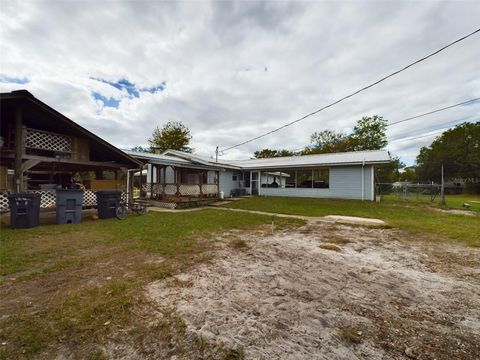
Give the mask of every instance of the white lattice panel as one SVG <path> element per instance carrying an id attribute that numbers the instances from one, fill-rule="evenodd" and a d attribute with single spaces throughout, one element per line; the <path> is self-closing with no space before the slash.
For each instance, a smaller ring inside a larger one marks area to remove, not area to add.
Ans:
<path id="1" fill-rule="evenodd" d="M 200 189 L 199 185 L 180 185 L 179 189 L 180 191 L 180 195 L 183 196 L 199 196 L 200 194 Z"/>
<path id="2" fill-rule="evenodd" d="M 155 202 L 155 206 L 158 207 L 170 209 L 176 209 L 177 205 L 176 203 L 164 202 Z"/>
<path id="3" fill-rule="evenodd" d="M 163 188 L 161 184 L 153 184 L 153 192 L 155 195 L 159 195 L 163 193 L 162 192 Z"/>
<path id="4" fill-rule="evenodd" d="M 9 210 L 9 206 L 8 202 L 7 193 L 2 192 L 1 194 L 0 192 L 0 212 L 4 212 Z"/>
<path id="5" fill-rule="evenodd" d="M 153 189 L 153 195 L 163 195 L 163 187 L 165 187 L 165 195 L 173 196 L 177 195 L 177 184 L 167 184 L 163 186 L 162 184 L 153 184 L 153 186 L 150 184 L 143 184 L 141 189 L 145 192 L 150 193 L 151 189 Z M 200 196 L 200 185 L 187 185 L 183 184 L 179 186 L 180 196 Z M 202 193 L 205 195 L 218 195 L 218 188 L 216 184 L 203 184 L 202 187 Z"/>
<path id="6" fill-rule="evenodd" d="M 29 148 L 54 151 L 63 152 L 72 152 L 72 145 L 71 138 L 63 135 L 46 132 L 27 128 L 26 131 L 25 142 L 25 146 Z"/>
<path id="7" fill-rule="evenodd" d="M 96 195 L 94 191 L 90 190 L 85 190 L 84 193 L 83 206 L 86 207 L 92 207 L 96 205 Z"/>
<path id="8" fill-rule="evenodd" d="M 28 191 L 30 192 L 42 194 L 41 195 L 40 207 L 43 209 L 50 209 L 55 208 L 56 198 L 56 191 Z M 96 206 L 96 195 L 94 191 L 90 190 L 85 190 L 84 193 L 83 207 L 91 207 Z M 9 211 L 7 193 L 3 192 L 0 195 L 0 212 L 5 212 Z M 127 194 L 124 192 L 122 192 L 121 197 L 122 201 L 127 201 Z"/>
<path id="9" fill-rule="evenodd" d="M 56 192 L 54 191 L 32 191 L 33 193 L 37 193 L 41 195 L 40 206 L 42 208 L 54 208 L 56 203 Z"/>
<path id="10" fill-rule="evenodd" d="M 177 186 L 173 184 L 169 184 L 165 185 L 165 191 L 166 195 L 175 195 L 177 191 Z"/>
<path id="11" fill-rule="evenodd" d="M 203 193 L 207 195 L 214 195 L 218 194 L 218 188 L 216 184 L 208 184 L 202 186 Z"/>
<path id="12" fill-rule="evenodd" d="M 152 187 L 153 186 L 149 183 L 145 183 L 147 184 L 142 184 L 142 190 L 145 192 L 150 192 Z"/>

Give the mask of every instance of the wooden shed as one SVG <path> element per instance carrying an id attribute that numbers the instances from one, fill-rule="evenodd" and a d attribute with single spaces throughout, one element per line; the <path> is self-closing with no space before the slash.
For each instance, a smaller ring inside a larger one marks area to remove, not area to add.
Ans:
<path id="1" fill-rule="evenodd" d="M 65 182 L 73 176 L 81 177 L 78 181 L 83 182 L 87 190 L 110 189 L 126 190 L 127 170 L 141 167 L 140 162 L 81 126 L 41 101 L 25 90 L 0 94 L 0 114 L 1 118 L 0 133 L 0 195 L 1 207 L 5 208 L 6 200 L 5 193 L 10 192 L 37 191 L 48 193 L 48 198 L 56 188 L 65 186 Z M 46 203 L 42 200 L 42 206 Z"/>

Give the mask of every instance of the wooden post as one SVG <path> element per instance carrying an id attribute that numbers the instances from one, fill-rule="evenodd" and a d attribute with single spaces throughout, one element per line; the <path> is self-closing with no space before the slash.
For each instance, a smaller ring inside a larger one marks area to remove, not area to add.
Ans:
<path id="1" fill-rule="evenodd" d="M 204 197 L 203 196 L 202 181 L 203 183 L 203 171 L 201 170 L 198 171 L 199 181 L 199 190 L 200 198 Z"/>
<path id="2" fill-rule="evenodd" d="M 218 171 L 219 170 L 215 171 L 216 176 L 217 192 L 217 196 L 221 195 L 220 194 L 220 175 L 219 177 L 220 172 Z"/>
<path id="3" fill-rule="evenodd" d="M 157 191 L 157 196 L 159 192 L 160 177 L 161 167 L 162 166 L 158 166 L 154 167 L 156 168 L 156 179 L 155 183 Z"/>
<path id="4" fill-rule="evenodd" d="M 444 206 L 446 205 L 445 198 L 445 194 L 444 177 L 444 172 L 443 163 L 441 166 L 441 205 Z"/>
<path id="5" fill-rule="evenodd" d="M 166 196 L 166 172 L 167 166 L 163 167 L 163 174 L 162 191 L 162 195 L 164 199 Z"/>
<path id="6" fill-rule="evenodd" d="M 52 163 L 51 170 L 49 176 L 49 183 L 53 183 L 55 174 L 55 163 Z"/>
<path id="7" fill-rule="evenodd" d="M 180 174 L 178 170 L 178 168 L 174 168 L 175 173 L 176 187 L 177 187 L 176 196 L 180 196 L 180 182 L 181 178 Z"/>
<path id="8" fill-rule="evenodd" d="M 16 109 L 15 118 L 15 148 L 14 171 L 14 177 L 16 189 L 17 192 L 21 192 L 25 191 L 24 186 L 22 166 L 22 160 L 24 152 L 24 139 L 23 116 L 23 110 L 19 104 Z"/>
<path id="9" fill-rule="evenodd" d="M 150 164 L 150 198 L 153 199 L 153 175 L 155 166 L 152 164 Z"/>
<path id="10" fill-rule="evenodd" d="M 140 198 L 142 198 L 142 194 L 143 190 L 142 186 L 143 178 L 142 174 L 144 165 L 143 164 L 140 168 L 139 184 L 140 194 Z"/>
<path id="11" fill-rule="evenodd" d="M 127 201 L 128 203 L 132 203 L 133 201 L 133 191 L 134 185 L 133 187 L 134 178 L 134 174 L 135 170 L 128 170 L 127 168 L 127 174 L 126 172 L 127 177 L 126 182 L 127 180 L 127 190 L 126 188 L 127 194 Z"/>

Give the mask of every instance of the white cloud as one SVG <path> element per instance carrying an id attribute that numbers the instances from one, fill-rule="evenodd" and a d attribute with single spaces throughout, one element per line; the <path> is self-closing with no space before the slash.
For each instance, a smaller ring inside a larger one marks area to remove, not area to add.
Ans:
<path id="1" fill-rule="evenodd" d="M 0 75 L 30 80 L 27 84 L 0 84 L 1 92 L 27 88 L 37 97 L 117 146 L 124 147 L 145 144 L 154 127 L 170 120 L 181 120 L 192 130 L 194 149 L 212 156 L 216 146 L 227 147 L 270 130 L 312 111 L 416 59 L 473 30 L 479 24 L 480 4 L 473 2 L 307 2 L 76 2 L 1 2 L 0 21 Z M 348 132 L 362 115 L 379 114 L 393 121 L 480 96 L 480 80 L 478 66 L 480 34 L 423 63 L 355 97 L 291 127 L 227 153 L 230 158 L 243 158 L 264 147 L 296 149 L 308 144 L 310 133 L 327 128 Z M 390 127 L 387 134 L 392 139 L 422 134 L 456 120 L 478 120 L 479 105 L 475 104 Z M 157 86 L 165 80 L 166 90 L 155 93 L 142 92 L 138 98 L 92 78 L 114 80 L 127 79 L 141 88 Z M 411 163 L 420 148 L 433 140 L 428 138 L 392 143 L 388 149 Z M 104 106 L 92 97 L 92 91 L 120 101 L 118 109 Z"/>

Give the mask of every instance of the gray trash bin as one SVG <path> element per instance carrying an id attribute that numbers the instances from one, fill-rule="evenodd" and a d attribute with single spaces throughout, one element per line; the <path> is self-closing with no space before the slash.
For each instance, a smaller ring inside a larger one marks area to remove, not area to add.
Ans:
<path id="1" fill-rule="evenodd" d="M 40 201 L 41 195 L 37 193 L 17 193 L 6 195 L 9 201 L 10 215 L 10 226 L 13 228 L 31 228 L 39 225 Z"/>
<path id="2" fill-rule="evenodd" d="M 113 190 L 102 190 L 96 192 L 97 202 L 98 217 L 101 219 L 113 218 L 116 217 L 116 211 L 120 204 L 121 200 L 121 191 Z"/>
<path id="3" fill-rule="evenodd" d="M 83 190 L 76 190 L 73 189 L 69 190 L 57 190 L 56 195 L 56 220 L 57 224 L 63 224 L 80 223 L 82 216 L 82 207 L 84 194 Z"/>

